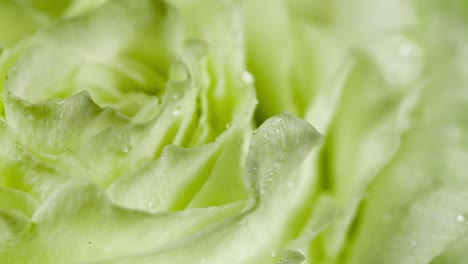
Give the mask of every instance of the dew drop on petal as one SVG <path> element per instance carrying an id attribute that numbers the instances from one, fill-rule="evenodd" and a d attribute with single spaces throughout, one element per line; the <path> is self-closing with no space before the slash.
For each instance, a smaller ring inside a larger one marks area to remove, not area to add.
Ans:
<path id="1" fill-rule="evenodd" d="M 183 98 L 184 96 L 184 91 L 182 89 L 178 89 L 174 91 L 173 90 L 172 98 L 175 100 L 179 100 Z"/>
<path id="2" fill-rule="evenodd" d="M 171 65 L 169 76 L 170 76 L 170 80 L 178 81 L 182 81 L 186 80 L 189 76 L 189 71 L 186 64 L 183 62 L 179 60 L 178 60 Z"/>
<path id="3" fill-rule="evenodd" d="M 130 150 L 130 146 L 126 145 L 125 144 L 122 148 L 122 150 L 124 153 L 128 153 Z"/>
<path id="4" fill-rule="evenodd" d="M 249 223 L 248 219 L 243 219 L 240 224 L 243 226 L 247 226 Z"/>
<path id="5" fill-rule="evenodd" d="M 180 108 L 177 108 L 173 110 L 172 113 L 174 116 L 179 116 L 180 114 Z"/>
<path id="6" fill-rule="evenodd" d="M 458 214 L 456 217 L 456 220 L 461 223 L 465 222 L 466 221 L 466 217 L 462 214 Z"/>
<path id="7" fill-rule="evenodd" d="M 245 83 L 249 85 L 253 84 L 255 80 L 253 76 L 250 72 L 246 71 L 244 71 L 241 76 L 241 80 Z"/>
<path id="8" fill-rule="evenodd" d="M 159 197 L 155 196 L 148 202 L 147 208 L 148 206 L 148 209 L 153 209 L 157 207 L 158 207 L 160 202 Z"/>

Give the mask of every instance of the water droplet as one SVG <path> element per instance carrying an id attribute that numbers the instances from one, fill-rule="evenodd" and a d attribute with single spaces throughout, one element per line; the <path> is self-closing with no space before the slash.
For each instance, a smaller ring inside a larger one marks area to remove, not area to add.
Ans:
<path id="1" fill-rule="evenodd" d="M 172 113 L 175 117 L 176 116 L 180 115 L 181 109 L 182 108 L 178 107 L 172 111 Z"/>
<path id="2" fill-rule="evenodd" d="M 231 123 L 227 123 L 226 125 L 226 129 L 229 129 L 231 125 Z"/>
<path id="3" fill-rule="evenodd" d="M 416 246 L 417 242 L 416 241 L 412 241 L 411 244 L 413 247 Z"/>
<path id="4" fill-rule="evenodd" d="M 465 222 L 466 220 L 466 219 L 465 215 L 461 214 L 459 214 L 456 216 L 456 220 L 461 223 Z"/>
<path id="5" fill-rule="evenodd" d="M 260 192 L 261 194 L 265 194 L 266 191 L 263 189 L 261 189 Z"/>
<path id="6" fill-rule="evenodd" d="M 184 96 L 184 91 L 182 89 L 178 89 L 172 92 L 172 98 L 175 100 L 179 100 L 183 98 Z"/>
<path id="7" fill-rule="evenodd" d="M 170 70 L 169 76 L 170 80 L 177 81 L 182 81 L 186 80 L 189 76 L 189 71 L 185 63 L 179 60 L 178 60 L 172 64 Z"/>
<path id="8" fill-rule="evenodd" d="M 247 224 L 249 223 L 248 219 L 243 219 L 240 224 L 243 226 L 249 225 Z"/>
<path id="9" fill-rule="evenodd" d="M 162 161 L 166 159 L 166 157 L 165 156 L 161 156 L 160 159 Z"/>
<path id="10" fill-rule="evenodd" d="M 147 208 L 148 206 L 148 209 L 153 209 L 157 207 L 158 207 L 160 202 L 159 197 L 155 196 L 148 202 Z"/>
<path id="11" fill-rule="evenodd" d="M 199 262 L 201 263 L 205 263 L 206 262 L 205 259 L 203 259 Z"/>
<path id="12" fill-rule="evenodd" d="M 256 129 L 252 129 L 251 132 L 251 134 L 254 134 L 258 131 Z"/>
<path id="13" fill-rule="evenodd" d="M 384 38 L 380 41 L 372 44 L 370 49 L 371 55 L 375 61 L 385 81 L 392 87 L 401 87 L 415 81 L 422 74 L 424 67 L 424 55 L 419 45 L 411 39 L 403 36 L 391 36 L 393 37 Z"/>
<path id="14" fill-rule="evenodd" d="M 131 147 L 129 145 L 125 145 L 122 147 L 122 151 L 125 153 L 128 153 L 130 151 Z"/>
<path id="15" fill-rule="evenodd" d="M 253 84 L 255 80 L 253 76 L 250 72 L 246 71 L 244 71 L 241 76 L 241 80 L 245 83 L 249 85 Z"/>

